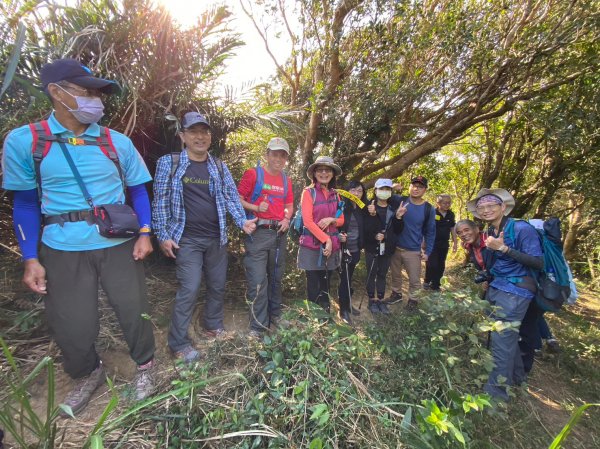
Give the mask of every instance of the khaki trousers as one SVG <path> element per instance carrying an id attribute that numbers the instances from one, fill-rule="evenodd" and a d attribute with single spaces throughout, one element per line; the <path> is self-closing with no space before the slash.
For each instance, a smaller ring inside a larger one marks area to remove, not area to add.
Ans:
<path id="1" fill-rule="evenodd" d="M 409 279 L 409 283 L 408 298 L 412 300 L 417 300 L 416 293 L 421 287 L 421 255 L 420 251 L 410 251 L 397 247 L 391 259 L 391 287 L 393 292 L 402 294 L 402 269 L 405 268 Z"/>

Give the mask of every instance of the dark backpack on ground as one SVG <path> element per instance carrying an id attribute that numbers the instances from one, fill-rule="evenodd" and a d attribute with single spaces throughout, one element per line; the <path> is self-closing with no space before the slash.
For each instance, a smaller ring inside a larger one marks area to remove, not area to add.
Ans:
<path id="1" fill-rule="evenodd" d="M 560 225 L 560 219 L 553 217 L 543 223 L 543 229 L 535 228 L 538 235 L 543 252 L 544 268 L 540 271 L 532 270 L 532 276 L 535 280 L 537 285 L 537 290 L 535 299 L 537 304 L 543 311 L 558 312 L 569 297 L 571 292 L 568 266 L 563 253 L 563 246 Z M 516 220 L 512 220 L 504 227 L 504 234 L 514 241 L 514 224 Z M 528 225 L 532 226 L 531 224 L 525 221 Z"/>

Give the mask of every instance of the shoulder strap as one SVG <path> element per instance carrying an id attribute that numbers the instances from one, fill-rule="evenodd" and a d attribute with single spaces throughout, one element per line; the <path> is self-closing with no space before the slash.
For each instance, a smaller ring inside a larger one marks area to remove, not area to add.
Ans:
<path id="1" fill-rule="evenodd" d="M 121 166 L 118 158 L 118 154 L 114 145 L 111 137 L 109 128 L 105 127 L 100 127 L 100 136 L 96 140 L 101 151 L 114 163 L 116 167 L 121 181 L 122 186 L 124 193 L 126 190 L 126 185 L 125 180 Z"/>
<path id="2" fill-rule="evenodd" d="M 255 168 L 256 178 L 252 195 L 249 202 L 254 203 L 258 199 L 262 191 L 263 186 L 264 182 L 264 169 L 260 166 L 260 162 L 258 162 Z"/>
<path id="3" fill-rule="evenodd" d="M 64 142 L 59 142 L 62 151 L 75 178 L 86 201 L 93 210 L 94 206 L 93 200 L 87 189 L 77 168 L 75 164 L 68 151 Z"/>
<path id="4" fill-rule="evenodd" d="M 170 178 L 173 178 L 179 166 L 180 159 L 181 153 L 179 152 L 172 152 L 170 153 L 171 159 Z"/>
<path id="5" fill-rule="evenodd" d="M 66 142 L 72 143 L 76 145 L 97 145 L 103 153 L 114 163 L 121 181 L 123 192 L 126 192 L 126 184 L 116 149 L 112 140 L 109 128 L 105 127 L 100 127 L 100 136 L 94 140 L 86 140 L 78 138 L 71 138 L 67 139 L 58 137 L 52 133 L 47 121 L 42 121 L 29 124 L 33 139 L 32 144 L 32 152 L 36 176 L 36 180 L 40 202 L 42 197 L 41 174 L 41 163 L 51 149 L 52 143 L 57 142 L 63 147 Z"/>
<path id="6" fill-rule="evenodd" d="M 430 203 L 426 201 L 425 203 L 424 220 L 422 226 L 422 233 L 424 237 L 425 235 L 427 230 L 428 222 L 430 218 L 433 207 Z"/>
<path id="7" fill-rule="evenodd" d="M 283 172 L 281 173 L 284 191 L 284 196 L 283 201 L 284 205 L 287 198 L 288 188 L 288 180 L 285 171 L 281 171 Z"/>
<path id="8" fill-rule="evenodd" d="M 32 152 L 36 177 L 36 181 L 38 193 L 38 197 L 41 201 L 42 196 L 41 175 L 40 168 L 42 160 L 46 156 L 50 149 L 55 136 L 51 132 L 48 124 L 46 120 L 40 122 L 30 123 L 29 127 L 31 131 L 33 140 L 32 143 Z"/>

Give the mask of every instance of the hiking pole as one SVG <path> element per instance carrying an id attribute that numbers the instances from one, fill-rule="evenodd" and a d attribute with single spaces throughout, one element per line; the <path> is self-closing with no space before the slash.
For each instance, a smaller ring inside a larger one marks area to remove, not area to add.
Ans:
<path id="1" fill-rule="evenodd" d="M 371 266 L 368 272 L 367 281 L 367 285 L 369 281 L 371 276 L 373 267 L 376 259 L 378 257 L 376 252 L 375 255 L 371 264 Z M 363 295 L 359 304 L 359 310 L 361 310 L 364 299 L 364 297 Z"/>
<path id="2" fill-rule="evenodd" d="M 280 251 L 281 235 L 279 229 L 277 231 L 275 242 L 276 242 L 275 257 L 273 269 L 273 276 L 270 283 L 271 297 L 270 299 L 273 300 L 276 293 L 275 288 L 275 284 L 277 281 L 277 270 Z M 268 310 L 269 314 L 269 322 L 271 321 L 270 310 Z"/>

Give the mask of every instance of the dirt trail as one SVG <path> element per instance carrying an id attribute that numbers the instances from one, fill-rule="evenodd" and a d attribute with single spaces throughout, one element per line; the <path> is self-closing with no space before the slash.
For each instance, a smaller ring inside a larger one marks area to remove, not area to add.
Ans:
<path id="1" fill-rule="evenodd" d="M 525 402 L 531 412 L 550 435 L 556 435 L 568 420 L 570 413 L 564 406 L 569 403 L 580 403 L 580 399 L 575 396 L 565 380 L 542 374 L 553 369 L 561 357 L 545 355 L 537 363 L 530 381 L 529 396 Z M 176 283 L 173 264 L 155 263 L 148 268 L 147 277 L 157 349 L 156 358 L 160 367 L 160 378 L 168 382 L 175 368 L 166 343 L 171 306 L 176 290 Z M 130 404 L 131 391 L 128 385 L 135 373 L 135 366 L 130 357 L 113 313 L 101 294 L 100 308 L 101 312 L 101 328 L 97 348 L 109 375 L 114 381 L 120 396 L 120 408 Z M 111 397 L 107 385 L 98 389 L 88 407 L 73 420 L 60 418 L 58 422 L 59 448 L 81 447 L 82 443 L 96 423 Z M 248 314 L 244 299 L 245 289 L 243 273 L 234 263 L 228 276 L 225 305 L 225 325 L 231 336 L 245 335 L 248 328 Z M 61 369 L 59 350 L 51 341 L 47 340 L 35 347 L 34 356 L 31 365 L 45 355 L 52 356 L 56 362 L 56 403 L 60 403 L 73 384 L 71 380 Z M 30 389 L 32 404 L 41 417 L 45 415 L 47 388 L 44 376 L 40 376 L 38 382 Z M 190 335 L 202 352 L 214 342 L 202 336 L 200 319 L 202 311 L 201 305 L 195 316 L 194 328 Z M 592 298 L 584 298 L 578 306 L 590 319 L 600 323 L 600 304 Z M 372 320 L 366 309 L 366 300 L 357 293 L 353 299 L 356 308 L 363 298 L 362 316 L 354 318 L 359 324 Z M 585 436 L 577 428 L 573 434 L 579 441 L 585 441 Z M 8 436 L 6 447 L 13 447 Z M 17 296 L 24 291 L 17 288 Z M 25 353 L 16 356 L 31 357 Z"/>

